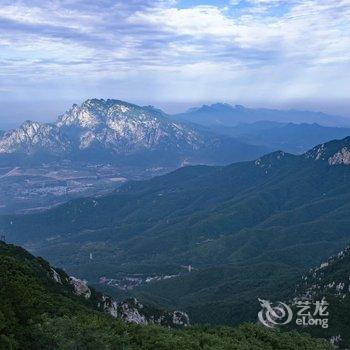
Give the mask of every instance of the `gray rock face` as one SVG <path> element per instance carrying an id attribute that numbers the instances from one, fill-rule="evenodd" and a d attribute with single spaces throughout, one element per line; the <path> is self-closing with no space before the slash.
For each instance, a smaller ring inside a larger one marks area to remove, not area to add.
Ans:
<path id="1" fill-rule="evenodd" d="M 326 162 L 331 166 L 342 165 L 350 165 L 350 137 L 343 138 L 345 139 L 331 141 L 325 144 L 322 144 L 305 153 L 305 158 L 317 161 L 321 161 Z"/>
<path id="2" fill-rule="evenodd" d="M 170 312 L 162 310 L 151 308 L 140 303 L 137 299 L 133 298 L 120 302 L 118 302 L 112 298 L 89 287 L 86 281 L 81 280 L 72 276 L 62 275 L 52 267 L 50 266 L 50 275 L 55 282 L 61 284 L 65 283 L 72 287 L 72 292 L 77 295 L 91 301 L 97 309 L 111 315 L 116 318 L 119 318 L 128 323 L 143 324 L 156 324 L 169 327 L 178 328 L 186 327 L 190 324 L 188 315 L 184 312 L 180 311 L 176 311 Z"/>
<path id="3" fill-rule="evenodd" d="M 327 160 L 330 165 L 340 165 L 338 164 L 350 165 L 350 150 L 346 147 L 343 148 Z"/>
<path id="4" fill-rule="evenodd" d="M 141 107 L 117 100 L 102 100 L 92 99 L 84 102 L 81 106 L 75 105 L 58 119 L 55 124 L 45 124 L 27 121 L 18 129 L 7 132 L 0 141 L 0 153 L 13 153 L 18 152 L 29 154 L 42 150 L 56 154 L 70 153 L 74 150 L 85 150 L 96 147 L 110 150 L 117 154 L 126 154 L 145 149 L 154 149 L 161 145 L 176 148 L 198 148 L 204 141 L 198 133 L 190 128 L 169 120 L 159 111 L 145 107 Z"/>
<path id="5" fill-rule="evenodd" d="M 59 274 L 55 269 L 51 267 L 52 277 L 55 281 L 56 282 L 60 284 L 62 284 L 62 280 L 60 275 Z"/>
<path id="6" fill-rule="evenodd" d="M 297 296 L 295 300 L 311 300 L 321 295 L 331 295 L 342 300 L 350 297 L 350 277 L 348 268 L 349 264 L 348 263 L 350 259 L 350 245 L 337 254 L 332 256 L 326 261 L 322 263 L 316 268 L 310 269 L 308 273 L 302 276 L 300 284 L 297 286 L 296 291 Z M 335 272 L 339 269 L 338 273 Z"/>
<path id="7" fill-rule="evenodd" d="M 116 301 L 109 297 L 104 295 L 102 295 L 103 308 L 104 312 L 108 313 L 109 314 L 114 317 L 118 317 L 118 304 Z"/>
<path id="8" fill-rule="evenodd" d="M 174 311 L 173 314 L 173 324 L 176 325 L 181 326 L 185 326 L 189 325 L 189 316 L 185 313 L 181 311 Z"/>
<path id="9" fill-rule="evenodd" d="M 74 277 L 70 277 L 69 279 L 72 286 L 73 286 L 75 294 L 79 296 L 83 296 L 87 299 L 89 299 L 91 296 L 91 291 L 89 287 L 87 286 L 86 282 L 81 280 Z"/>
<path id="10" fill-rule="evenodd" d="M 136 299 L 132 299 L 128 302 L 124 302 L 119 305 L 121 317 L 123 320 L 129 323 L 143 324 L 147 324 L 149 323 L 145 315 L 142 314 L 143 305 L 139 303 Z"/>
<path id="11" fill-rule="evenodd" d="M 26 121 L 28 122 L 23 123 L 20 128 L 6 132 L 0 140 L 0 154 L 3 153 L 7 154 L 12 153 L 20 153 L 31 154 L 37 152 L 48 152 L 57 155 L 67 153 L 71 148 L 70 142 L 56 125 L 50 124 L 43 124 L 36 122 Z"/>

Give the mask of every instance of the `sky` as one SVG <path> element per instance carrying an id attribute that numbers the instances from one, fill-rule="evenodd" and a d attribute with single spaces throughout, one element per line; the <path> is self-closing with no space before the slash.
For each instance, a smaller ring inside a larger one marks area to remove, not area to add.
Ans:
<path id="1" fill-rule="evenodd" d="M 219 0 L 215 1 L 195 0 L 124 0 L 30 0 L 14 1 L 0 0 L 0 122 L 9 123 L 27 119 L 51 121 L 74 103 L 79 103 L 88 98 L 116 98 L 140 104 L 151 104 L 173 113 L 204 103 L 226 102 L 254 107 L 299 108 L 325 111 L 350 117 L 350 0 Z"/>

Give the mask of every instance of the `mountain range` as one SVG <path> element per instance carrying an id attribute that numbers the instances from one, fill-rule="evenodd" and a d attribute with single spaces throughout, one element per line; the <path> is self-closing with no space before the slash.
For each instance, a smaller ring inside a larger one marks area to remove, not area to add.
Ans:
<path id="1" fill-rule="evenodd" d="M 301 154 L 312 148 L 316 145 L 327 142 L 334 139 L 341 139 L 350 135 L 350 128 L 342 127 L 332 127 L 322 126 L 315 123 L 311 124 L 303 123 L 298 124 L 294 123 L 286 123 L 266 121 L 259 121 L 250 124 L 244 123 L 239 124 L 233 127 L 213 125 L 209 128 L 214 132 L 232 137 L 244 143 L 265 147 L 272 150 L 281 150 L 295 154 Z"/>
<path id="2" fill-rule="evenodd" d="M 126 181 L 146 179 L 164 174 L 183 166 L 199 164 L 208 165 L 226 165 L 234 162 L 251 160 L 269 152 L 280 150 L 295 154 L 301 154 L 316 145 L 334 139 L 342 139 L 350 134 L 350 128 L 325 126 L 305 123 L 298 124 L 263 120 L 230 126 L 241 120 L 253 120 L 265 117 L 290 120 L 286 111 L 273 111 L 273 113 L 260 115 L 261 110 L 255 109 L 236 108 L 219 103 L 207 108 L 209 125 L 196 124 L 197 118 L 189 118 L 192 122 L 165 113 L 161 110 L 151 106 L 142 107 L 119 100 L 90 99 L 79 105 L 75 105 L 51 124 L 28 121 L 22 124 L 19 128 L 0 132 L 0 214 L 41 211 L 72 199 L 86 196 L 105 195 Z M 340 120 L 336 117 L 310 112 L 294 112 L 305 120 L 331 120 L 335 123 Z M 253 114 L 255 118 L 240 118 L 239 111 L 246 115 Z M 222 118 L 217 123 L 218 113 L 227 120 L 227 126 Z M 237 116 L 227 113 L 237 109 Z M 309 115 L 321 117 L 309 119 Z"/>
<path id="3" fill-rule="evenodd" d="M 229 137 L 216 134 L 170 119 L 162 112 L 152 107 L 142 107 L 118 100 L 105 100 L 91 99 L 84 102 L 81 106 L 73 105 L 71 109 L 59 117 L 54 124 L 45 124 L 29 121 L 22 124 L 19 128 L 8 131 L 0 138 L 0 164 L 11 165 L 42 163 L 63 159 L 88 161 L 93 163 L 110 162 L 119 164 L 153 166 L 169 166 L 178 167 L 184 164 L 223 164 L 240 160 L 252 159 L 266 150 L 262 147 L 244 144 Z"/>
<path id="4" fill-rule="evenodd" d="M 278 151 L 249 162 L 237 163 L 223 167 L 196 166 L 182 168 L 169 174 L 146 181 L 130 182 L 122 186 L 113 194 L 103 197 L 78 199 L 45 212 L 28 215 L 2 216 L 0 220 L 1 229 L 9 241 L 22 244 L 35 254 L 39 254 L 78 277 L 88 279 L 92 284 L 99 285 L 101 277 L 113 281 L 137 276 L 139 283 L 127 292 L 145 301 L 155 303 L 167 308 L 177 308 L 188 312 L 193 322 L 236 324 L 255 319 L 259 308 L 257 297 L 268 299 L 288 297 L 300 274 L 350 243 L 348 228 L 350 224 L 350 137 L 322 144 L 299 156 Z M 106 285 L 110 293 L 124 294 L 117 282 Z"/>
<path id="5" fill-rule="evenodd" d="M 127 102 L 116 100 L 88 99 L 80 105 L 75 105 L 51 124 L 28 121 L 24 122 L 19 128 L 0 132 L 0 166 L 14 166 L 23 165 L 28 166 L 64 160 L 81 161 L 92 163 L 113 163 L 119 165 L 146 167 L 157 166 L 177 168 L 183 165 L 194 164 L 224 165 L 234 162 L 254 159 L 267 152 L 281 149 L 286 152 L 301 153 L 318 144 L 337 138 L 342 138 L 350 135 L 350 128 L 338 127 L 350 124 L 345 118 L 314 112 L 291 110 L 287 111 L 263 109 L 254 109 L 220 103 L 190 109 L 188 112 L 176 115 L 168 115 L 161 110 L 150 106 L 141 107 Z"/>
<path id="6" fill-rule="evenodd" d="M 325 114 L 321 112 L 317 112 L 294 110 L 281 110 L 261 108 L 254 109 L 245 107 L 241 105 L 237 105 L 233 106 L 226 103 L 216 103 L 211 105 L 204 105 L 200 107 L 192 108 L 186 112 L 175 115 L 175 118 L 181 121 L 186 121 L 207 126 L 236 126 L 241 123 L 253 123 L 259 121 L 270 121 L 288 123 L 316 123 L 325 126 L 350 126 L 350 122 L 347 118 Z"/>

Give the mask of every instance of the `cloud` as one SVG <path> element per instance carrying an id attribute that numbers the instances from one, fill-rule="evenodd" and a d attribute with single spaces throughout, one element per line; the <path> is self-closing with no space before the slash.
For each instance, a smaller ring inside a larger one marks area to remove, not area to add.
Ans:
<path id="1" fill-rule="evenodd" d="M 332 85 L 331 96 L 342 98 L 349 87 L 350 49 L 350 0 L 250 0 L 204 1 L 187 2 L 184 8 L 181 1 L 167 0 L 150 1 L 74 0 L 36 0 L 4 1 L 0 8 L 0 89 L 16 91 L 16 96 L 58 95 L 70 93 L 77 98 L 102 92 L 110 96 L 115 93 L 122 94 L 125 98 L 155 96 L 159 99 L 178 100 L 185 98 L 204 100 L 209 98 L 246 100 L 255 97 L 260 99 L 319 98 L 330 96 L 326 86 Z"/>

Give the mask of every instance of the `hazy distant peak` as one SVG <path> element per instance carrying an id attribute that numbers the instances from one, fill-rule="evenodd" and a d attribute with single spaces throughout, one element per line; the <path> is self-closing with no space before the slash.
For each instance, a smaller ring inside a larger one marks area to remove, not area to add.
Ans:
<path id="1" fill-rule="evenodd" d="M 231 105 L 227 103 L 216 103 L 214 104 L 209 104 L 211 105 L 205 104 L 201 105 L 203 106 L 197 107 L 193 107 L 188 109 L 187 112 L 188 113 L 199 111 L 212 111 L 229 110 L 233 110 L 238 107 L 239 108 L 245 108 L 242 106 L 238 105 L 234 107 Z"/>
<path id="2" fill-rule="evenodd" d="M 227 103 L 216 103 L 211 105 L 210 106 L 210 107 L 218 110 L 223 109 L 232 109 L 236 108 L 231 105 Z"/>
<path id="3" fill-rule="evenodd" d="M 209 105 L 202 105 L 201 107 L 191 108 L 186 112 L 178 114 L 175 117 L 180 119 L 207 126 L 215 125 L 230 126 L 235 126 L 241 123 L 252 123 L 263 120 L 267 121 L 287 123 L 309 123 L 307 124 L 316 123 L 325 126 L 343 126 L 350 125 L 350 120 L 346 118 L 327 114 L 322 112 L 305 111 L 292 109 L 286 110 L 282 110 L 263 108 L 248 108 L 238 104 L 234 106 L 226 103 L 217 103 Z"/>

